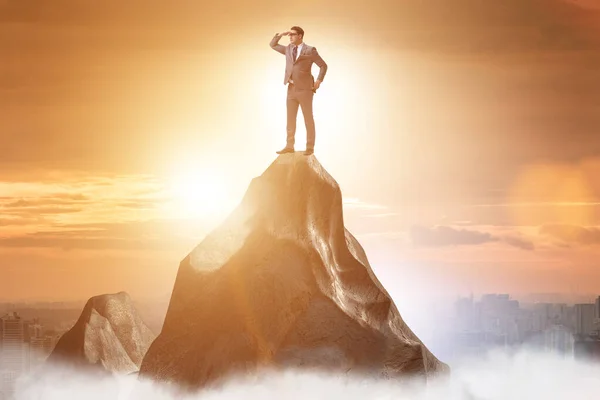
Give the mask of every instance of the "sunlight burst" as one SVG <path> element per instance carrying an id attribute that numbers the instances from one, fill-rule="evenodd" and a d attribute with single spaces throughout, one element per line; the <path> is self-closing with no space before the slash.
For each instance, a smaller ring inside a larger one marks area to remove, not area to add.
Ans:
<path id="1" fill-rule="evenodd" d="M 169 210 L 180 217 L 200 217 L 209 216 L 223 212 L 228 204 L 228 198 L 226 190 L 226 186 L 223 178 L 213 171 L 207 170 L 199 170 L 189 169 L 176 174 L 169 184 L 167 195 L 171 198 Z"/>

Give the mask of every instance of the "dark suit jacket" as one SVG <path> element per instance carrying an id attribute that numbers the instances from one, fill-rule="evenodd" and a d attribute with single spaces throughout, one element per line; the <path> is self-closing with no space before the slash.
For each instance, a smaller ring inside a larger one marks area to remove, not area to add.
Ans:
<path id="1" fill-rule="evenodd" d="M 293 46 L 290 44 L 284 46 L 278 43 L 281 37 L 276 34 L 270 42 L 270 47 L 282 54 L 286 56 L 286 66 L 284 78 L 284 84 L 288 83 L 291 78 L 297 89 L 312 89 L 315 80 L 311 72 L 312 63 L 318 64 L 320 70 L 317 80 L 323 81 L 325 75 L 327 70 L 327 65 L 318 53 L 316 48 L 305 43 L 304 42 L 301 52 L 295 61 L 293 60 L 292 53 Z"/>

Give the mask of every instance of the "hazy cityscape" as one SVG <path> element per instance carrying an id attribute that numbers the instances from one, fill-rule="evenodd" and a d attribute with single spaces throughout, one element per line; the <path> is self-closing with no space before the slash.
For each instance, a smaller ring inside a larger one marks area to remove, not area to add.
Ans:
<path id="1" fill-rule="evenodd" d="M 473 296 L 458 298 L 453 305 L 453 313 L 446 321 L 448 331 L 440 330 L 435 340 L 434 346 L 439 348 L 440 357 L 451 362 L 466 357 L 481 357 L 491 350 L 503 349 L 507 351 L 513 351 L 525 349 L 553 353 L 562 357 L 586 360 L 595 359 L 600 361 L 600 297 L 589 303 L 521 302 L 512 298 L 509 294 L 484 294 L 477 301 Z"/>
<path id="2" fill-rule="evenodd" d="M 566 358 L 600 361 L 600 296 L 588 303 L 530 302 L 515 300 L 508 294 L 484 294 L 477 298 L 473 296 L 455 298 L 451 305 L 453 311 L 444 317 L 435 313 L 431 318 L 437 321 L 429 344 L 440 358 L 450 363 L 457 362 L 466 357 L 482 357 L 491 350 L 503 349 L 507 351 L 516 351 L 524 348 L 556 354 Z M 0 353 L 1 399 L 10 398 L 18 377 L 39 367 L 51 353 L 61 336 L 76 323 L 85 302 L 55 303 L 39 303 L 0 303 L 1 320 L 0 329 Z M 161 329 L 167 303 L 163 301 L 136 304 L 150 328 L 157 334 Z"/>

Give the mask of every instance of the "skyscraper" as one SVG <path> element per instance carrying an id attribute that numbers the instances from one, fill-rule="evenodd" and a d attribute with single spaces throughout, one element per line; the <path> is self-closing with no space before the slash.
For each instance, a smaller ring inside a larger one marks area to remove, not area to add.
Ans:
<path id="1" fill-rule="evenodd" d="M 592 333 L 594 329 L 594 321 L 596 304 L 576 304 L 575 307 L 576 320 L 575 333 L 581 335 L 588 335 Z"/>
<path id="2" fill-rule="evenodd" d="M 25 337 L 24 322 L 19 315 L 15 312 L 6 315 L 0 319 L 0 330 L 2 345 L 0 361 L 1 361 L 0 372 L 4 392 L 9 398 L 12 393 L 14 383 L 17 377 L 25 371 Z"/>
<path id="3" fill-rule="evenodd" d="M 24 359 L 23 355 L 24 341 L 24 326 L 23 321 L 17 313 L 12 313 L 6 315 L 0 319 L 2 327 L 1 331 L 2 347 L 2 369 L 18 372 L 22 372 L 24 368 Z"/>

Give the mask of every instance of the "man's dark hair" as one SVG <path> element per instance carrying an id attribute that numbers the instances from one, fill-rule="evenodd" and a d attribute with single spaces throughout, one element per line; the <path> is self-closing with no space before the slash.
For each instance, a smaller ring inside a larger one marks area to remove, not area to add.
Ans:
<path id="1" fill-rule="evenodd" d="M 301 27 L 297 26 L 294 26 L 289 29 L 291 30 L 295 30 L 298 34 L 302 35 L 302 40 L 304 37 L 304 31 Z"/>

